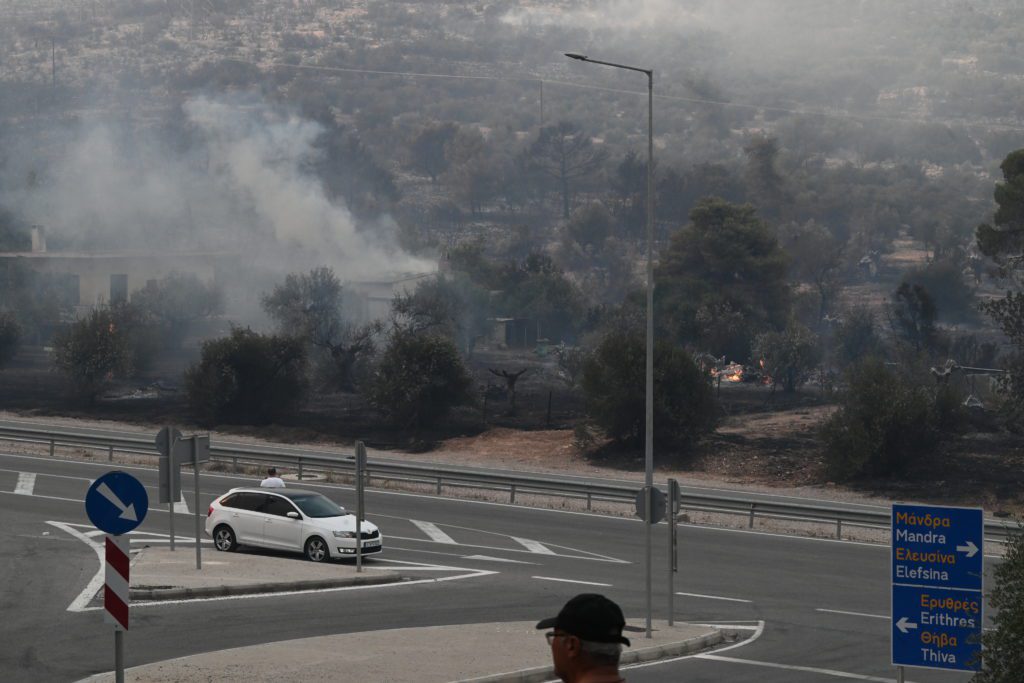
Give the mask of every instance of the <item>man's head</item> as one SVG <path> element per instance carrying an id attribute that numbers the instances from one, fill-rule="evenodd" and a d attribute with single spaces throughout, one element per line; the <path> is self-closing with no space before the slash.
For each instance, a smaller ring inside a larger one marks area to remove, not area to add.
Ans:
<path id="1" fill-rule="evenodd" d="M 595 669 L 608 669 L 617 671 L 622 645 L 629 645 L 630 641 L 621 635 L 625 622 L 621 609 L 614 602 L 599 594 L 580 594 L 569 600 L 556 616 L 538 622 L 537 629 L 552 629 L 546 635 L 552 650 L 552 658 L 556 674 L 565 681 L 573 680 L 580 673 Z"/>
<path id="2" fill-rule="evenodd" d="M 277 475 L 277 471 L 275 467 L 269 467 L 267 473 L 269 477 L 276 477 Z"/>

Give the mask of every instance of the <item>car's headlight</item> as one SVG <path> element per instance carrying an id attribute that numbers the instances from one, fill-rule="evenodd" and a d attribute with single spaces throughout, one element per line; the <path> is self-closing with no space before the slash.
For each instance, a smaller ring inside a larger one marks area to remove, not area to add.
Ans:
<path id="1" fill-rule="evenodd" d="M 345 531 L 332 531 L 333 535 L 337 538 L 355 538 L 355 532 Z"/>

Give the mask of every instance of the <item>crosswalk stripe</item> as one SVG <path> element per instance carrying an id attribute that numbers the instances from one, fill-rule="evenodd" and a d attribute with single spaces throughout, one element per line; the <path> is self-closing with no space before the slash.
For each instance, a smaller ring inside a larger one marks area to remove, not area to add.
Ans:
<path id="1" fill-rule="evenodd" d="M 33 494 L 36 477 L 35 473 L 20 472 L 18 478 L 14 493 L 24 495 L 31 495 Z"/>
<path id="2" fill-rule="evenodd" d="M 435 542 L 447 544 L 457 544 L 457 542 L 434 524 L 429 522 L 414 520 L 409 520 Z"/>
<path id="3" fill-rule="evenodd" d="M 555 555 L 556 553 L 537 541 L 515 537 L 510 537 L 515 541 L 519 543 L 532 553 L 550 555 Z"/>

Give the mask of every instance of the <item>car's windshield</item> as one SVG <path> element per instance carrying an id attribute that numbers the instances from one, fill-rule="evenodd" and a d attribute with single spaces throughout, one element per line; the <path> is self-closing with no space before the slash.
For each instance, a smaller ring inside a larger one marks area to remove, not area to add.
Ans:
<path id="1" fill-rule="evenodd" d="M 312 518 L 321 518 L 337 516 L 341 516 L 346 514 L 343 508 L 324 496 L 319 494 L 309 494 L 311 495 L 297 496 L 292 498 L 293 502 L 300 508 L 305 515 Z"/>

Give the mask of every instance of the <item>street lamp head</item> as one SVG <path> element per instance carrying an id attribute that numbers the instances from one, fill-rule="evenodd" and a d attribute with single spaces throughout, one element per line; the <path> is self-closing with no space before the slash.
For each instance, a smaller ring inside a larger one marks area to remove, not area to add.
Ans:
<path id="1" fill-rule="evenodd" d="M 583 61 L 588 61 L 588 56 L 577 53 L 563 53 L 568 57 L 572 59 Z"/>

